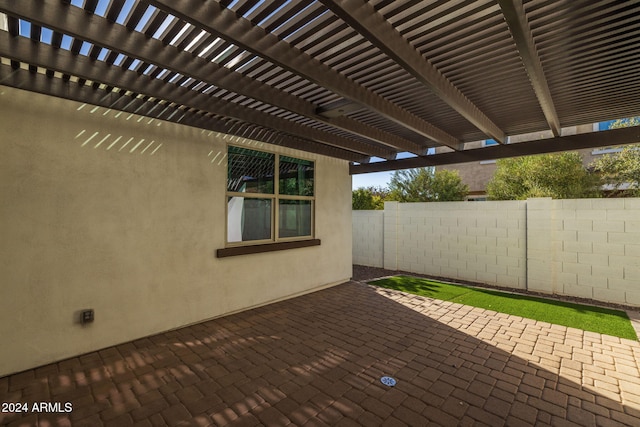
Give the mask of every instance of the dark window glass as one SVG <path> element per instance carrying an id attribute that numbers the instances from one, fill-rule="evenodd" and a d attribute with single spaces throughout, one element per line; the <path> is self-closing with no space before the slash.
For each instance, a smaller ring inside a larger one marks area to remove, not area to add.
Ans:
<path id="1" fill-rule="evenodd" d="M 279 200 L 279 237 L 284 238 L 290 237 L 309 236 L 311 235 L 312 204 L 310 200 Z"/>
<path id="2" fill-rule="evenodd" d="M 274 190 L 275 155 L 271 153 L 267 153 L 234 146 L 229 146 L 228 151 L 228 168 L 227 191 L 232 192 L 273 194 Z"/>
<path id="3" fill-rule="evenodd" d="M 314 196 L 314 163 L 311 161 L 303 160 L 285 156 L 281 156 L 279 166 L 279 194 L 285 195 L 302 196 Z"/>

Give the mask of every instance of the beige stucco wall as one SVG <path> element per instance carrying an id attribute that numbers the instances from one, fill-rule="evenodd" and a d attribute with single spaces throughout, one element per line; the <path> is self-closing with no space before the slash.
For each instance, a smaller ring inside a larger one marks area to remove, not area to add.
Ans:
<path id="1" fill-rule="evenodd" d="M 292 250 L 218 259 L 214 251 L 225 246 L 225 226 L 226 144 L 230 138 L 207 131 L 113 111 L 0 86 L 0 321 L 0 376 L 304 292 L 347 280 L 351 275 L 351 186 L 347 162 L 266 145 L 261 148 L 316 160 L 316 236 L 323 243 L 319 246 Z M 77 323 L 78 309 L 95 308 L 95 323 L 83 327 Z M 261 144 L 232 138 L 234 143 Z"/>

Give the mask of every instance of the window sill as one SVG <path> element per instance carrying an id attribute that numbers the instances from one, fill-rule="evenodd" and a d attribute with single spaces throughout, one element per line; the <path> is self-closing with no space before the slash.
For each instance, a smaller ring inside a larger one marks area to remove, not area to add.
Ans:
<path id="1" fill-rule="evenodd" d="M 277 251 L 300 248 L 320 245 L 321 241 L 318 239 L 308 239 L 310 240 L 292 241 L 281 242 L 253 245 L 232 247 L 219 249 L 216 252 L 217 258 L 236 256 L 260 253 Z"/>

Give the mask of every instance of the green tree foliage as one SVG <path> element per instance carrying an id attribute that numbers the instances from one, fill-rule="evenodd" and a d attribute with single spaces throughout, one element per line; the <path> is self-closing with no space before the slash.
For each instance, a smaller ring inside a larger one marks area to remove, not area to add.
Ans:
<path id="1" fill-rule="evenodd" d="M 619 152 L 604 155 L 600 158 L 594 161 L 591 165 L 594 171 L 600 175 L 603 183 L 609 189 L 613 190 L 606 193 L 608 195 L 617 197 L 621 196 L 640 197 L 640 145 L 627 145 Z M 640 125 L 640 117 L 633 117 L 631 118 L 617 120 L 610 125 L 609 129 L 621 128 Z"/>
<path id="2" fill-rule="evenodd" d="M 389 197 L 389 192 L 386 188 L 370 186 L 366 188 L 358 188 L 352 192 L 352 210 L 380 210 L 384 209 L 384 201 Z"/>
<path id="3" fill-rule="evenodd" d="M 619 119 L 614 121 L 609 127 L 609 129 L 614 129 L 630 127 L 635 126 L 639 126 L 640 124 L 640 117 L 630 117 L 632 118 Z"/>
<path id="4" fill-rule="evenodd" d="M 497 170 L 487 186 L 487 194 L 491 200 L 522 200 L 535 197 L 551 197 L 557 199 L 595 197 L 599 197 L 599 180 L 597 176 L 588 172 L 582 163 L 582 158 L 577 152 L 570 153 L 550 154 L 503 159 L 497 161 Z"/>
<path id="5" fill-rule="evenodd" d="M 463 200 L 469 194 L 469 189 L 467 185 L 463 183 L 457 171 L 445 170 L 434 171 L 433 168 L 419 168 L 399 171 L 394 172 L 389 185 L 390 195 L 388 199 L 403 202 L 421 202 L 444 201 L 458 201 Z"/>

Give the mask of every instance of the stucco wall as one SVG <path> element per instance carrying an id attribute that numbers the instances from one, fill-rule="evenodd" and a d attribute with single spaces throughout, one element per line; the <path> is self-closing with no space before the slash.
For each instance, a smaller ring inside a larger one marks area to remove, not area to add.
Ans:
<path id="1" fill-rule="evenodd" d="M 383 250 L 383 267 L 392 270 L 398 270 L 514 288 L 593 299 L 601 301 L 640 306 L 640 198 L 604 199 L 553 200 L 549 198 L 518 201 L 415 203 L 385 202 L 384 229 L 368 228 L 370 211 L 354 212 L 354 239 L 360 240 L 354 247 L 353 260 L 368 259 L 372 246 Z"/>
<path id="2" fill-rule="evenodd" d="M 262 147 L 281 153 L 316 160 L 316 237 L 322 240 L 321 246 L 218 259 L 214 251 L 225 246 L 226 144 L 231 137 L 0 86 L 0 262 L 0 337 L 0 376 L 177 327 L 341 282 L 351 277 L 351 190 L 347 162 L 267 145 Z M 76 322 L 79 309 L 94 308 L 96 321 L 84 327 Z M 233 138 L 233 142 L 255 146 L 261 143 Z"/>

